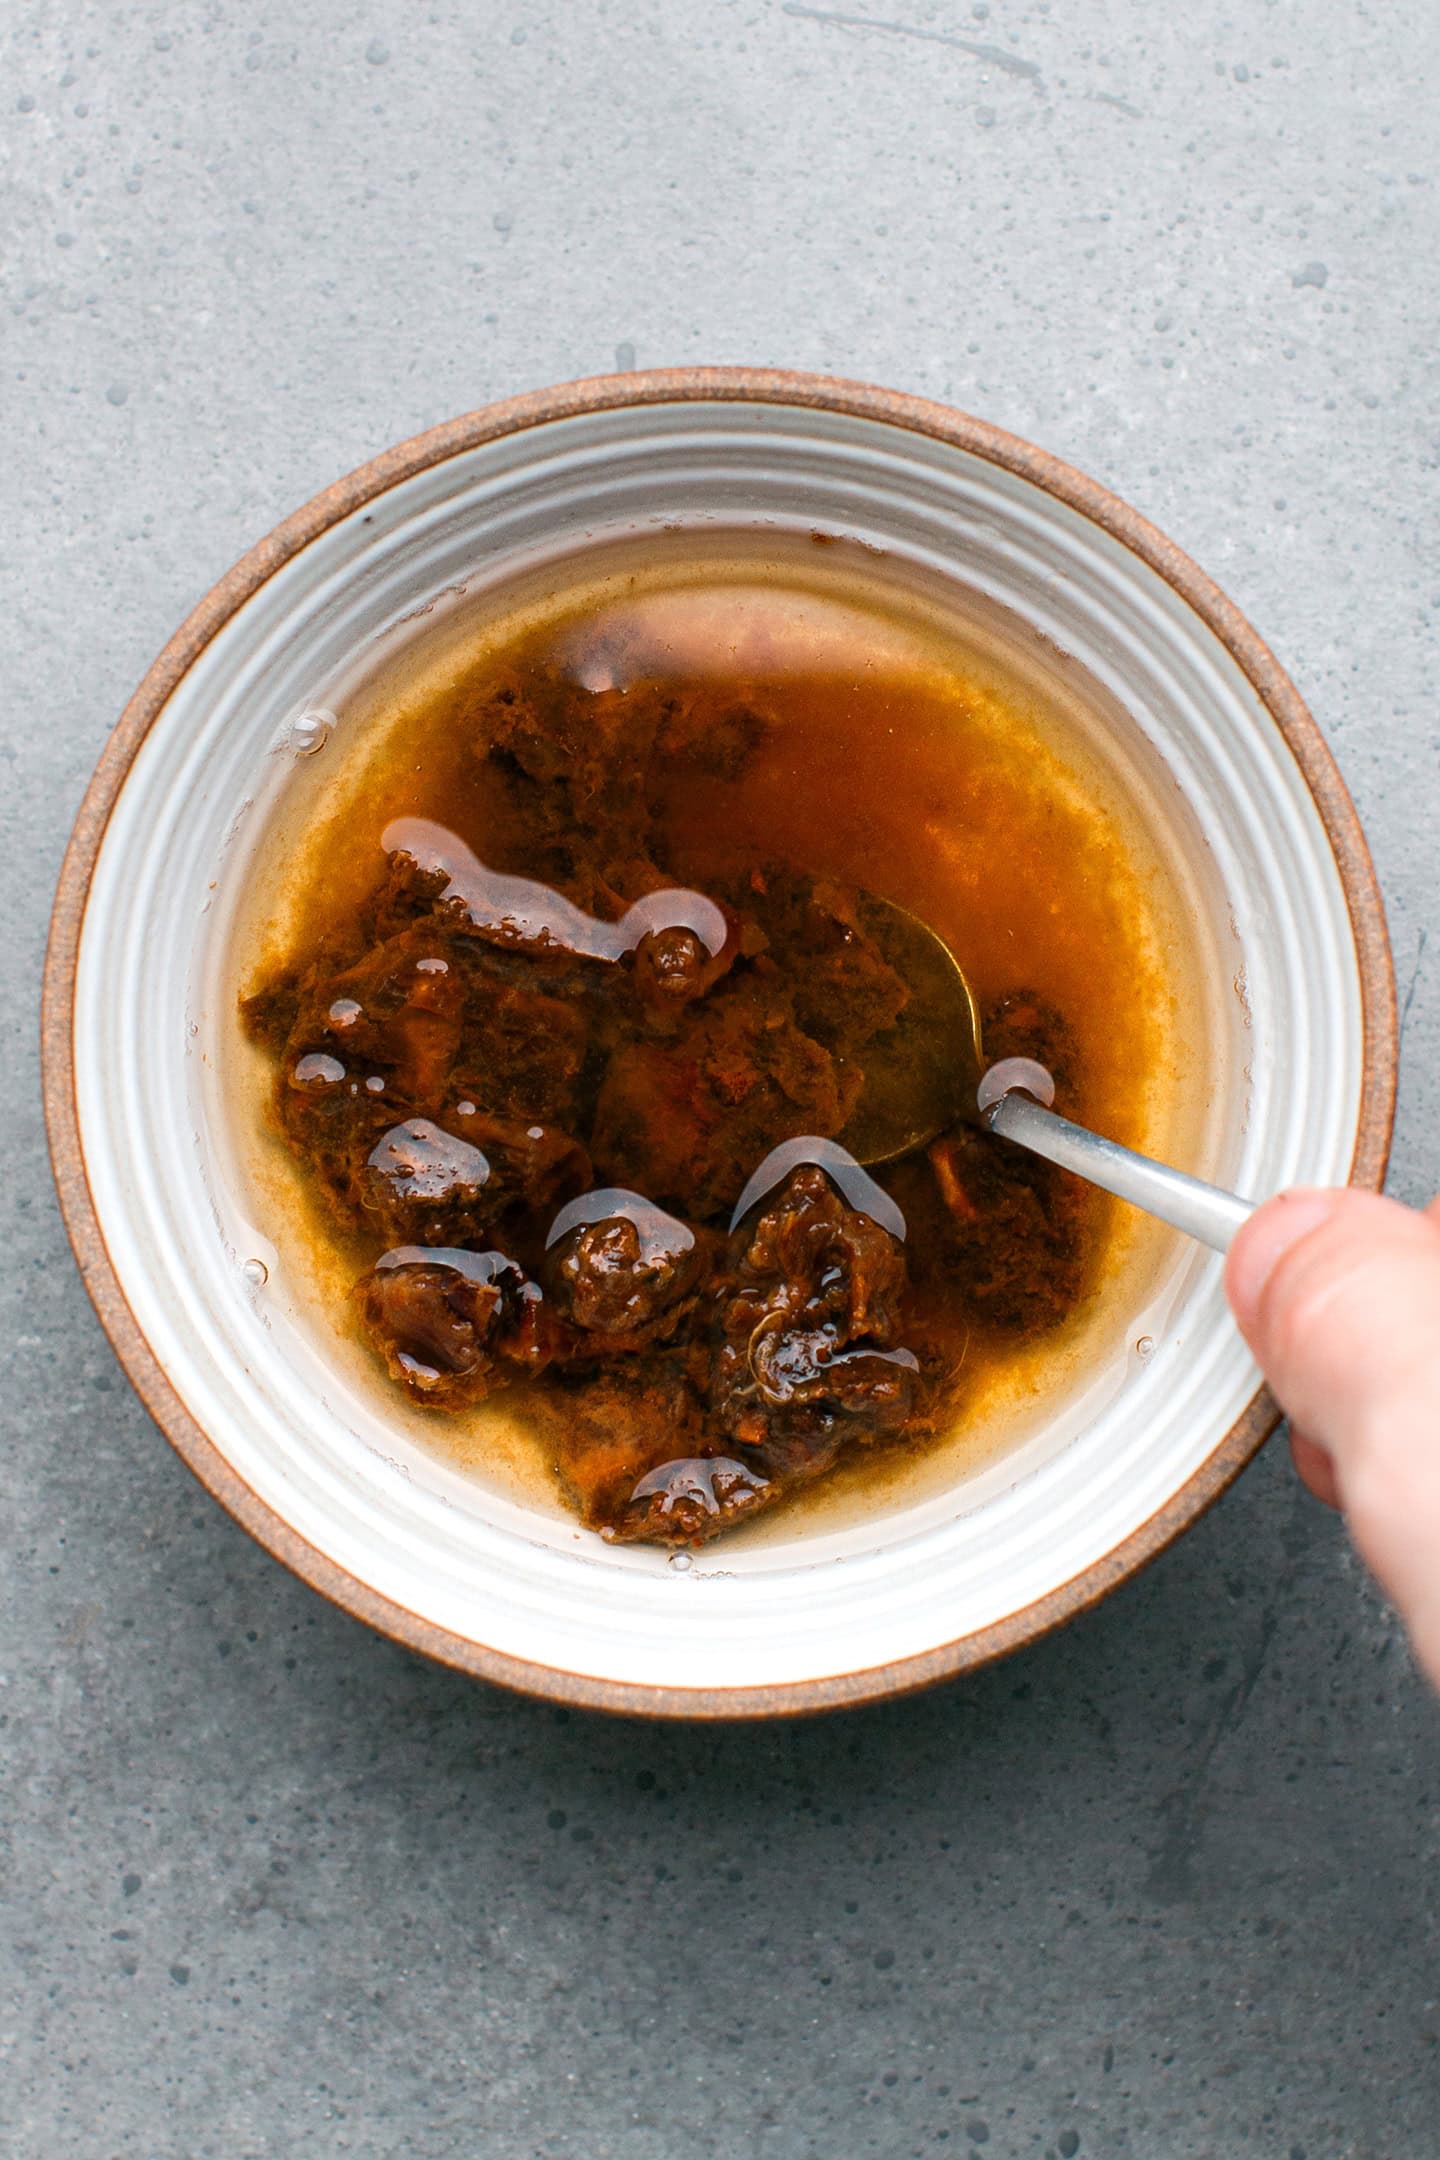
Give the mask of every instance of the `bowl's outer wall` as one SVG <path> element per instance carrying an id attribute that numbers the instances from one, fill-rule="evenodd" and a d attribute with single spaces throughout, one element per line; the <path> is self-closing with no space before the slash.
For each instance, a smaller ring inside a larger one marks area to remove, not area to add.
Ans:
<path id="1" fill-rule="evenodd" d="M 47 1131 L 62 1211 L 87 1291 L 131 1382 L 178 1453 L 227 1511 L 276 1557 L 338 1605 L 408 1646 L 452 1666 L 519 1690 L 592 1708 L 651 1715 L 740 1718 L 818 1711 L 916 1690 L 1004 1655 L 1084 1610 L 1157 1555 L 1216 1500 L 1264 1442 L 1279 1414 L 1262 1389 L 1199 1469 L 1141 1529 L 1054 1591 L 1005 1619 L 922 1655 L 821 1680 L 741 1689 L 673 1689 L 599 1680 L 515 1659 L 451 1633 L 373 1591 L 303 1539 L 241 1479 L 184 1408 L 134 1319 L 107 1251 L 88 1184 L 76 1110 L 73 1014 L 78 955 L 90 882 L 112 808 L 144 736 L 185 674 L 216 633 L 272 575 L 321 533 L 403 479 L 487 441 L 573 415 L 638 405 L 717 399 L 820 408 L 927 434 L 1015 473 L 1095 522 L 1156 571 L 1205 623 L 1247 677 L 1295 756 L 1329 839 L 1351 915 L 1363 1015 L 1363 1083 L 1350 1182 L 1377 1189 L 1384 1179 L 1394 1112 L 1398 1035 L 1394 978 L 1381 896 L 1357 815 L 1324 740 L 1289 677 L 1242 614 L 1176 546 L 1108 491 L 1047 453 L 982 421 L 925 400 L 846 381 L 770 369 L 673 369 L 592 379 L 494 404 L 392 448 L 313 499 L 257 544 L 206 596 L 157 657 L 111 734 L 81 806 L 64 860 L 51 923 L 43 993 L 42 1050 Z"/>

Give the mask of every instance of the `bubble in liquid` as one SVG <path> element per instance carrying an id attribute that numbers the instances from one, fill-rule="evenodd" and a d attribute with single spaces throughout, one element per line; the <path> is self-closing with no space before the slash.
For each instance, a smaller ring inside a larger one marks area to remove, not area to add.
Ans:
<path id="1" fill-rule="evenodd" d="M 312 708 L 301 713 L 291 722 L 288 739 L 290 748 L 294 754 L 303 756 L 314 754 L 322 749 L 335 725 L 334 715 L 324 709 Z"/>
<path id="2" fill-rule="evenodd" d="M 250 1257 L 242 1263 L 241 1272 L 247 1282 L 255 1288 L 263 1287 L 268 1280 L 268 1269 L 265 1263 L 257 1257 Z"/>
<path id="3" fill-rule="evenodd" d="M 1155 1349 L 1154 1339 L 1148 1335 L 1144 1335 L 1137 1340 L 1135 1347 L 1137 1355 L 1142 1362 L 1148 1362 L 1153 1356 Z"/>
<path id="4" fill-rule="evenodd" d="M 692 1556 L 688 1552 L 678 1551 L 669 1555 L 669 1566 L 677 1572 L 688 1572 L 693 1566 Z"/>

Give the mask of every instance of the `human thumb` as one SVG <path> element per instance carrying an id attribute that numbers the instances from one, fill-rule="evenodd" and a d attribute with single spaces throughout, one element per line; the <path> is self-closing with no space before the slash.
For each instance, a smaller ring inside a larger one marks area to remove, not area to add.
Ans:
<path id="1" fill-rule="evenodd" d="M 1263 1205 L 1237 1236 L 1226 1264 L 1226 1289 L 1238 1322 L 1281 1405 L 1299 1430 L 1331 1456 L 1340 1501 L 1359 1549 L 1405 1617 L 1419 1653 L 1434 1678 L 1440 1681 L 1440 1221 L 1381 1196 L 1348 1190 L 1291 1192 Z"/>

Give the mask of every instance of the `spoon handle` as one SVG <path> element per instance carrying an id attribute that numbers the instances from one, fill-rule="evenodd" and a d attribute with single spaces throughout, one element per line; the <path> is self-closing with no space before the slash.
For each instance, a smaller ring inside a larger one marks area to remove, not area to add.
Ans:
<path id="1" fill-rule="evenodd" d="M 1138 1207 L 1219 1252 L 1225 1252 L 1256 1204 L 1125 1148 L 1059 1116 L 1017 1089 L 1005 1094 L 984 1113 L 989 1129 Z"/>

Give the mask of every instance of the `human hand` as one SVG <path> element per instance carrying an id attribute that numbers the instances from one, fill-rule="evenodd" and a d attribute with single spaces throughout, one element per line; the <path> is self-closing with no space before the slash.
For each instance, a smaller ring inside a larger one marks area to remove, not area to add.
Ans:
<path id="1" fill-rule="evenodd" d="M 1416 1654 L 1432 1679 L 1440 1686 L 1440 1200 L 1421 1213 L 1376 1194 L 1346 1189 L 1287 1193 L 1263 1205 L 1237 1235 L 1226 1263 L 1226 1288 L 1236 1319 L 1291 1423 L 1295 1465 L 1313 1492 L 1343 1510 L 1357 1548 L 1405 1620 Z"/>

